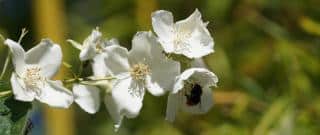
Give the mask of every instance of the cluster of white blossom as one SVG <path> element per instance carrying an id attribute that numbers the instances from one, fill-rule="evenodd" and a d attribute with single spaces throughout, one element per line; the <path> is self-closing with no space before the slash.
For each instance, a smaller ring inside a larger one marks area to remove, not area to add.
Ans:
<path id="1" fill-rule="evenodd" d="M 36 99 L 53 107 L 68 108 L 75 101 L 82 109 L 91 114 L 96 113 L 99 109 L 102 100 L 115 124 L 116 130 L 120 127 L 123 117 L 132 118 L 137 117 L 143 105 L 143 99 L 146 91 L 155 96 L 161 96 L 169 92 L 166 115 L 166 119 L 173 122 L 177 112 L 182 110 L 188 112 L 198 114 L 206 113 L 212 106 L 212 87 L 216 86 L 218 79 L 215 74 L 205 68 L 201 62 L 202 57 L 214 52 L 213 48 L 214 44 L 213 40 L 206 27 L 208 23 L 202 21 L 200 12 L 196 10 L 188 18 L 174 23 L 172 12 L 161 10 L 152 13 L 152 24 L 155 35 L 150 31 L 137 32 L 132 40 L 132 48 L 129 50 L 121 46 L 116 39 L 104 40 L 101 33 L 98 29 L 94 29 L 91 34 L 86 38 L 82 44 L 72 40 L 68 40 L 73 46 L 81 51 L 79 57 L 81 61 L 90 61 L 92 67 L 93 75 L 85 78 L 75 78 L 73 84 L 72 92 L 65 87 L 61 81 L 56 81 L 50 80 L 57 72 L 62 62 L 62 55 L 61 48 L 48 39 L 43 39 L 38 45 L 26 52 L 24 50 L 18 42 L 8 39 L 4 43 L 10 48 L 14 67 L 14 71 L 11 77 L 11 81 L 13 93 L 16 100 L 25 101 L 32 101 Z"/>

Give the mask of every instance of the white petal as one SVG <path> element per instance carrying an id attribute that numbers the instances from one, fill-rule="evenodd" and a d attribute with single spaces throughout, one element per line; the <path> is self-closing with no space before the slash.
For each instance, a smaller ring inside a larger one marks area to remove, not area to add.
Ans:
<path id="1" fill-rule="evenodd" d="M 164 94 L 165 93 L 164 89 L 160 86 L 159 85 L 157 82 L 152 81 L 151 77 L 148 75 L 146 78 L 146 87 L 149 92 L 153 95 L 156 96 L 160 96 Z"/>
<path id="2" fill-rule="evenodd" d="M 212 72 L 206 69 L 202 68 L 192 68 L 194 69 L 190 69 L 194 71 L 193 75 L 191 76 L 195 79 L 193 80 L 199 80 L 197 81 L 201 86 L 206 87 L 217 86 L 218 81 L 218 77 Z"/>
<path id="3" fill-rule="evenodd" d="M 160 39 L 161 40 L 165 41 L 171 39 L 173 34 L 172 32 L 174 23 L 173 20 L 173 16 L 171 12 L 163 10 L 160 10 L 153 12 L 151 16 L 152 16 L 152 26 L 154 31 L 158 36 Z"/>
<path id="4" fill-rule="evenodd" d="M 210 88 L 203 88 L 203 92 L 201 98 L 201 102 L 199 104 L 192 106 L 186 104 L 187 100 L 185 96 L 184 99 L 182 103 L 182 109 L 183 111 L 195 114 L 201 114 L 206 113 L 210 110 L 213 105 L 213 103 L 212 92 Z"/>
<path id="5" fill-rule="evenodd" d="M 174 85 L 174 87 L 172 93 L 176 93 L 183 89 L 184 87 L 184 81 L 191 80 L 191 81 L 195 81 L 200 85 L 203 87 L 207 87 L 216 86 L 218 79 L 216 75 L 210 71 L 206 69 L 202 68 L 191 68 L 186 70 L 182 73 L 182 74 L 178 76 Z"/>
<path id="6" fill-rule="evenodd" d="M 131 77 L 126 77 L 128 78 L 119 79 L 114 85 L 112 91 L 112 98 L 117 107 L 118 111 L 119 113 L 120 111 L 120 115 L 123 115 L 129 118 L 133 118 L 137 116 L 139 113 L 142 107 L 142 102 L 144 94 L 144 90 L 140 87 L 136 87 L 136 85 L 134 81 L 133 81 Z"/>
<path id="7" fill-rule="evenodd" d="M 89 47 L 89 45 L 84 47 L 83 48 L 80 53 L 79 56 L 79 57 L 81 61 L 85 61 L 93 58 L 96 54 L 95 47 L 90 45 Z"/>
<path id="8" fill-rule="evenodd" d="M 107 94 L 104 99 L 104 102 L 109 113 L 112 119 L 115 124 L 114 124 L 116 129 L 120 128 L 122 121 L 123 117 L 124 116 L 120 114 L 120 110 L 121 111 L 118 106 L 116 102 L 113 99 L 111 95 Z"/>
<path id="9" fill-rule="evenodd" d="M 25 89 L 24 88 L 24 84 L 22 80 L 20 80 L 15 73 L 12 73 L 10 82 L 11 82 L 12 89 L 15 99 L 21 101 L 33 101 L 35 92 L 34 94 L 32 91 L 28 91 Z"/>
<path id="10" fill-rule="evenodd" d="M 99 110 L 100 104 L 100 98 L 99 89 L 93 86 L 77 84 L 74 84 L 73 86 L 73 90 L 74 98 L 75 102 L 84 110 L 87 112 L 92 114 L 97 112 Z"/>
<path id="11" fill-rule="evenodd" d="M 98 43 L 99 45 L 102 36 L 101 32 L 100 32 L 96 29 L 94 29 L 91 34 L 87 37 L 83 43 L 82 49 L 79 56 L 81 61 L 85 61 L 93 58 L 96 54 L 96 47 Z"/>
<path id="12" fill-rule="evenodd" d="M 99 77 L 104 77 L 109 75 L 110 73 L 109 69 L 108 68 L 107 66 L 106 68 L 105 57 L 106 59 L 106 54 L 104 53 L 99 53 L 101 54 L 97 54 L 93 59 L 92 65 L 93 75 Z"/>
<path id="13" fill-rule="evenodd" d="M 115 45 L 119 45 L 120 46 L 119 42 L 116 38 L 112 38 L 112 39 L 104 41 L 102 45 L 104 45 L 102 47 L 104 48 L 108 46 Z"/>
<path id="14" fill-rule="evenodd" d="M 207 24 L 202 21 L 200 12 L 196 9 L 187 19 L 177 22 L 175 26 L 179 31 L 183 31 L 185 33 L 190 33 L 191 36 L 185 41 L 186 47 L 189 49 L 184 49 L 181 53 L 186 56 L 190 58 L 199 58 L 203 56 L 207 55 L 213 52 L 213 47 L 214 43 L 212 37 L 206 27 Z"/>
<path id="15" fill-rule="evenodd" d="M 73 101 L 73 95 L 68 89 L 64 88 L 61 82 L 59 81 L 55 81 L 47 80 L 49 81 L 45 82 L 44 86 L 41 90 L 41 91 L 40 95 L 37 95 L 36 97 L 39 101 L 47 104 L 52 107 L 64 108 L 68 108 L 71 104 Z"/>
<path id="16" fill-rule="evenodd" d="M 179 98 L 181 97 L 177 94 L 169 94 L 167 103 L 166 116 L 166 120 L 171 121 L 169 122 L 173 122 L 175 119 L 176 114 L 179 109 L 179 105 L 181 105 L 180 100 Z"/>
<path id="17" fill-rule="evenodd" d="M 129 52 L 129 61 L 132 63 L 130 64 L 135 63 L 141 62 L 145 63 L 146 61 L 150 61 L 150 57 L 153 55 L 150 51 L 152 46 L 159 45 L 157 44 L 151 44 L 154 42 L 150 41 L 152 37 L 151 33 L 147 32 L 137 32 L 133 38 L 132 43 L 132 48 Z"/>
<path id="18" fill-rule="evenodd" d="M 191 38 L 189 40 L 190 48 L 188 49 L 193 51 L 186 52 L 184 53 L 187 57 L 192 58 L 200 58 L 214 52 L 213 48 L 214 44 L 213 40 L 211 36 L 211 35 L 206 34 L 206 32 L 202 29 L 207 29 L 205 28 L 198 27 L 192 34 Z"/>
<path id="19" fill-rule="evenodd" d="M 24 70 L 25 62 L 24 63 L 25 56 L 25 52 L 23 48 L 22 48 L 20 44 L 10 39 L 6 39 L 4 43 L 5 44 L 9 46 L 7 47 L 9 47 L 12 54 L 12 60 L 16 73 L 21 76 L 23 74 Z"/>
<path id="20" fill-rule="evenodd" d="M 105 52 L 107 55 L 105 60 L 106 64 L 112 75 L 116 75 L 121 73 L 128 72 L 130 67 L 128 59 L 128 50 L 125 48 L 117 45 L 113 45 L 105 48 Z"/>
<path id="21" fill-rule="evenodd" d="M 151 40 L 150 42 L 154 42 L 150 44 L 151 48 L 150 52 L 151 52 L 152 55 L 150 63 L 151 73 L 151 80 L 153 83 L 157 83 L 159 86 L 165 90 L 172 90 L 174 84 L 175 78 L 175 77 L 179 75 L 180 71 L 180 63 L 167 58 L 166 57 L 163 53 L 163 49 L 161 47 L 155 40 Z"/>
<path id="22" fill-rule="evenodd" d="M 59 45 L 53 43 L 51 40 L 47 39 L 43 39 L 38 45 L 29 50 L 26 54 L 26 58 L 25 60 L 27 64 L 32 64 L 39 65 L 41 68 L 42 73 L 45 77 L 50 78 L 52 78 L 56 73 L 59 69 L 62 61 L 62 54 L 61 49 Z"/>
<path id="23" fill-rule="evenodd" d="M 181 20 L 177 22 L 176 23 L 176 27 L 178 27 L 178 29 L 183 30 L 186 32 L 186 31 L 190 31 L 191 32 L 197 27 L 198 23 L 202 23 L 201 17 L 201 13 L 200 13 L 197 8 L 189 17 L 183 20 Z"/>
<path id="24" fill-rule="evenodd" d="M 85 40 L 83 43 L 86 47 L 86 45 L 92 46 L 96 46 L 93 44 L 99 43 L 97 42 L 101 42 L 98 40 L 101 40 L 102 34 L 98 29 L 93 29 L 91 33 Z"/>

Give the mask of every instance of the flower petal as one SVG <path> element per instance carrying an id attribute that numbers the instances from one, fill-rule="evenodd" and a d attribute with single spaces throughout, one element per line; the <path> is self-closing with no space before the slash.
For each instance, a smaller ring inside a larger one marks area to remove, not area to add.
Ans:
<path id="1" fill-rule="evenodd" d="M 111 95 L 107 94 L 104 99 L 104 102 L 109 113 L 112 119 L 115 124 L 114 123 L 115 130 L 119 129 L 121 125 L 123 117 L 124 116 L 120 114 L 120 110 L 118 106 L 114 100 L 113 99 Z"/>
<path id="2" fill-rule="evenodd" d="M 168 11 L 163 10 L 159 10 L 154 12 L 153 12 L 151 16 L 152 16 L 152 26 L 154 31 L 158 36 L 160 39 L 161 40 L 168 40 L 172 38 L 172 32 L 174 24 L 173 17 L 172 13 Z"/>
<path id="3" fill-rule="evenodd" d="M 83 43 L 82 49 L 79 55 L 81 61 L 85 61 L 93 58 L 96 54 L 96 47 L 98 43 L 99 45 L 102 35 L 103 34 L 96 29 L 94 29 L 91 34 L 87 37 Z"/>
<path id="4" fill-rule="evenodd" d="M 144 90 L 139 87 L 133 87 L 136 86 L 134 82 L 131 77 L 126 77 L 128 78 L 123 78 L 118 80 L 114 85 L 112 91 L 112 98 L 117 107 L 118 111 L 119 113 L 120 111 L 120 115 L 123 115 L 129 118 L 133 118 L 137 116 L 139 113 L 142 107 L 142 102 L 144 94 Z"/>
<path id="5" fill-rule="evenodd" d="M 107 40 L 103 42 L 102 47 L 104 48 L 108 46 L 115 45 L 119 45 L 120 46 L 119 42 L 116 38 L 112 38 L 109 40 Z"/>
<path id="6" fill-rule="evenodd" d="M 157 82 L 152 81 L 151 77 L 148 75 L 146 78 L 146 87 L 149 92 L 153 95 L 156 96 L 160 96 L 164 94 L 165 93 L 164 89 L 160 86 L 159 85 Z"/>
<path id="7" fill-rule="evenodd" d="M 9 47 L 12 54 L 12 61 L 16 72 L 20 77 L 23 73 L 24 71 L 25 61 L 24 63 L 25 56 L 25 52 L 23 48 L 22 48 L 20 44 L 10 39 L 6 39 L 4 43 L 6 45 Z"/>
<path id="8" fill-rule="evenodd" d="M 97 54 L 93 59 L 92 65 L 93 75 L 99 77 L 104 77 L 109 75 L 110 73 L 109 69 L 108 68 L 107 66 L 106 68 L 105 57 L 106 59 L 106 54 L 104 53 L 99 53 L 101 54 Z"/>
<path id="9" fill-rule="evenodd" d="M 102 33 L 97 29 L 93 29 L 90 35 L 86 38 L 84 42 L 83 41 L 84 46 L 89 45 L 89 46 L 93 46 L 95 47 L 94 43 L 95 44 L 98 43 L 102 36 Z"/>
<path id="10" fill-rule="evenodd" d="M 55 81 L 47 80 L 49 81 L 45 82 L 44 86 L 41 90 L 41 91 L 40 95 L 37 95 L 36 98 L 37 99 L 41 102 L 45 103 L 52 107 L 65 108 L 67 108 L 72 104 L 73 100 L 73 95 L 68 89 L 64 88 L 61 82 L 59 81 Z"/>
<path id="11" fill-rule="evenodd" d="M 173 122 L 175 119 L 176 114 L 179 109 L 180 106 L 178 105 L 181 105 L 180 101 L 182 101 L 178 98 L 180 98 L 178 94 L 169 94 L 167 103 L 166 116 L 166 120 L 171 121 L 169 122 Z"/>
<path id="12" fill-rule="evenodd" d="M 198 27 L 192 34 L 191 39 L 190 37 L 189 42 L 190 48 L 188 49 L 193 51 L 186 52 L 184 53 L 187 57 L 192 58 L 200 58 L 214 52 L 213 47 L 214 47 L 214 43 L 213 39 L 210 34 L 208 34 L 205 32 L 206 28 L 201 28 L 204 26 L 198 26 Z"/>
<path id="13" fill-rule="evenodd" d="M 135 36 L 133 40 L 132 49 L 129 53 L 130 62 L 133 63 L 145 63 L 150 67 L 151 71 L 151 72 L 150 76 L 147 76 L 146 81 L 146 86 L 150 93 L 157 96 L 164 94 L 165 90 L 171 90 L 174 82 L 175 77 L 180 73 L 180 65 L 179 63 L 172 60 L 166 58 L 166 57 L 162 52 L 163 50 L 160 45 L 156 40 L 156 37 L 150 32 L 138 32 Z M 165 69 L 167 70 L 162 70 Z"/>
<path id="14" fill-rule="evenodd" d="M 128 72 L 130 67 L 128 59 L 128 50 L 125 48 L 117 45 L 113 45 L 105 48 L 106 58 L 105 60 L 107 67 L 112 75 L 116 75 L 121 73 Z"/>
<path id="15" fill-rule="evenodd" d="M 180 71 L 180 63 L 170 59 L 166 58 L 167 57 L 163 54 L 163 50 L 161 47 L 157 41 L 156 43 L 155 37 L 154 39 L 152 35 L 149 40 L 151 42 L 149 46 L 151 46 L 150 49 L 151 56 L 150 65 L 149 63 L 151 70 L 151 82 L 155 83 L 165 90 L 172 90 L 174 84 L 175 78 L 175 77 L 179 75 Z"/>
<path id="16" fill-rule="evenodd" d="M 218 81 L 218 77 L 212 72 L 204 68 L 192 68 L 194 69 L 190 69 L 194 71 L 193 75 L 192 76 L 194 80 L 198 82 L 201 86 L 206 87 L 218 86 L 217 85 Z"/>
<path id="17" fill-rule="evenodd" d="M 28 102 L 33 101 L 35 95 L 36 94 L 30 91 L 26 91 L 28 90 L 24 89 L 24 85 L 23 81 L 19 79 L 15 73 L 12 73 L 10 82 L 11 82 L 12 89 L 15 99 L 21 101 L 26 101 Z"/>
<path id="18" fill-rule="evenodd" d="M 201 14 L 197 8 L 189 17 L 183 20 L 177 21 L 175 24 L 175 26 L 179 29 L 184 31 L 182 32 L 191 32 L 197 27 L 198 23 L 202 23 L 201 16 Z"/>
<path id="19" fill-rule="evenodd" d="M 153 43 L 148 40 L 151 40 L 152 33 L 150 32 L 137 32 L 133 38 L 132 43 L 132 47 L 130 51 L 129 52 L 129 60 L 131 64 L 133 64 L 141 62 L 145 63 L 145 61 L 150 61 L 151 53 L 150 51 L 152 46 L 157 45 L 159 44 L 151 44 Z"/>
<path id="20" fill-rule="evenodd" d="M 95 113 L 99 110 L 100 104 L 100 98 L 99 89 L 93 86 L 77 84 L 74 84 L 73 87 L 73 92 L 75 100 L 75 101 L 82 109 L 91 114 Z"/>
<path id="21" fill-rule="evenodd" d="M 186 104 L 186 100 L 187 100 L 185 96 L 183 99 L 182 110 L 186 112 L 192 113 L 195 114 L 201 114 L 206 113 L 210 110 L 213 105 L 213 100 L 212 95 L 213 97 L 211 89 L 207 87 L 208 88 L 203 88 L 203 92 L 201 98 L 201 102 L 199 104 L 192 106 Z"/>
<path id="22" fill-rule="evenodd" d="M 210 71 L 206 69 L 202 68 L 192 68 L 185 70 L 182 74 L 178 76 L 174 85 L 174 87 L 172 93 L 176 93 L 183 89 L 184 87 L 184 81 L 189 80 L 195 81 L 200 85 L 203 87 L 207 87 L 216 86 L 218 79 L 216 75 Z"/>
<path id="23" fill-rule="evenodd" d="M 93 58 L 96 54 L 95 47 L 90 45 L 83 47 L 79 55 L 79 57 L 81 61 L 85 61 Z"/>
<path id="24" fill-rule="evenodd" d="M 56 73 L 59 69 L 62 61 L 62 54 L 61 49 L 59 45 L 53 43 L 51 40 L 47 39 L 43 39 L 38 45 L 29 50 L 26 54 L 26 58 L 25 60 L 27 64 L 32 64 L 39 65 L 41 68 L 42 73 L 45 77 L 50 78 L 52 78 Z"/>
<path id="25" fill-rule="evenodd" d="M 208 23 L 204 23 L 201 18 L 201 13 L 196 9 L 187 19 L 176 22 L 175 28 L 179 30 L 179 31 L 183 31 L 185 33 L 189 33 L 190 37 L 185 41 L 185 46 L 189 49 L 184 49 L 181 53 L 186 56 L 190 58 L 199 58 L 203 56 L 207 55 L 213 52 L 214 52 L 213 47 L 214 43 L 212 37 L 206 27 Z"/>

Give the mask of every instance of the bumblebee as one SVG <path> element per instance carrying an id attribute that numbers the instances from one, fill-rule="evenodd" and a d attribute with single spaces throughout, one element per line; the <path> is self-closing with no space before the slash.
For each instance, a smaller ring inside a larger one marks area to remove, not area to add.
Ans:
<path id="1" fill-rule="evenodd" d="M 199 104 L 201 101 L 201 97 L 203 90 L 202 92 L 202 87 L 198 84 L 193 84 L 191 89 L 190 93 L 186 93 L 185 95 L 187 99 L 186 104 L 190 106 L 193 106 Z"/>

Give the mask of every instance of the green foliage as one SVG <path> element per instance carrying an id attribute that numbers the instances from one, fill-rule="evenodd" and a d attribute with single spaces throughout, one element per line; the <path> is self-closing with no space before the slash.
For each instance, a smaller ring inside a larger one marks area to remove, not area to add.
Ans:
<path id="1" fill-rule="evenodd" d="M 9 83 L 10 82 L 0 80 L 0 92 L 5 91 L 7 91 L 11 89 L 11 87 Z"/>
<path id="2" fill-rule="evenodd" d="M 27 123 L 28 117 L 28 111 L 31 107 L 31 104 L 29 103 L 17 101 L 10 96 L 11 97 L 1 98 L 0 101 L 0 134 L 3 135 L 22 135 L 25 131 L 26 121 Z"/>
<path id="3" fill-rule="evenodd" d="M 30 108 L 31 110 L 31 103 L 27 102 L 21 102 L 14 99 L 12 95 L 2 95 L 2 97 L 0 97 L 0 134 L 3 135 L 24 135 L 26 123 L 28 119 L 28 112 Z M 10 90 L 11 88 L 9 83 L 4 81 L 0 81 L 0 92 L 2 92 Z"/>

